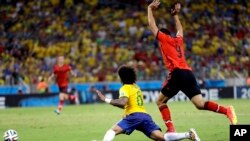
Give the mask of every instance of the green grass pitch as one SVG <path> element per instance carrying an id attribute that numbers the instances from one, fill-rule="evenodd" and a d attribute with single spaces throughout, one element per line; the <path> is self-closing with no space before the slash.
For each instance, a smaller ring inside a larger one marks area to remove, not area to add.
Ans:
<path id="1" fill-rule="evenodd" d="M 4 131 L 8 129 L 15 129 L 19 134 L 20 141 L 90 141 L 94 140 L 101 141 L 101 140 L 107 129 L 120 120 L 123 112 L 122 110 L 107 104 L 90 104 L 92 105 L 69 106 L 65 106 L 61 115 L 56 115 L 53 111 L 56 107 L 36 108 L 12 108 L 0 110 L 0 132 L 3 136 Z M 192 127 L 196 129 L 202 141 L 229 141 L 229 121 L 224 115 L 216 114 L 212 112 L 198 110 L 193 106 L 191 102 L 171 102 L 169 104 L 172 113 L 172 117 L 178 132 L 186 131 Z M 250 100 L 219 100 L 218 103 L 222 105 L 234 105 L 238 117 L 238 124 L 250 124 Z M 157 108 L 156 104 L 150 103 L 145 105 L 148 112 L 153 118 L 156 123 L 165 131 L 164 123 L 162 122 L 160 113 Z M 143 134 L 135 130 L 130 136 L 124 135 L 120 135 L 115 138 L 116 141 L 151 141 Z"/>

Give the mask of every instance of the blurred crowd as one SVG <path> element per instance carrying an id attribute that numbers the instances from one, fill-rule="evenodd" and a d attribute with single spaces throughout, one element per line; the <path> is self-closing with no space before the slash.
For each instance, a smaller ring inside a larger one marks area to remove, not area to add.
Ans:
<path id="1" fill-rule="evenodd" d="M 97 0 L 83 0 L 79 1 L 67 0 L 62 1 L 58 0 L 54 0 L 42 1 L 44 0 L 9 2 L 0 0 L 0 85 L 24 83 L 29 84 L 37 84 L 41 80 L 45 81 L 52 72 L 52 69 L 58 55 L 64 55 L 71 66 L 78 76 L 77 78 L 73 78 L 72 82 L 76 83 L 110 81 L 118 81 L 116 73 L 118 67 L 123 64 L 127 63 L 135 66 L 137 70 L 139 80 L 163 80 L 168 72 L 165 68 L 161 58 L 157 42 L 148 28 L 147 20 L 146 3 L 142 0 L 135 5 L 129 3 L 120 2 L 103 5 Z M 182 0 L 183 9 L 180 17 L 184 28 L 184 37 L 187 60 L 197 77 L 202 80 L 209 79 L 246 78 L 250 68 L 250 1 L 244 0 Z M 173 20 L 168 12 L 168 8 L 170 4 L 167 0 L 163 0 L 162 4 L 155 14 L 159 27 L 166 27 L 175 35 L 175 30 Z M 105 0 L 100 1 L 105 4 Z"/>

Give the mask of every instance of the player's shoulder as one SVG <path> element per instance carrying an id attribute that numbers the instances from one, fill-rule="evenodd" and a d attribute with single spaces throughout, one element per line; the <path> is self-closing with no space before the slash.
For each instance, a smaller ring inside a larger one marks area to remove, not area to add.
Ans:
<path id="1" fill-rule="evenodd" d="M 70 67 L 70 65 L 68 64 L 64 64 L 63 67 Z"/>
<path id="2" fill-rule="evenodd" d="M 177 40 L 183 40 L 183 36 L 179 35 L 178 35 L 174 38 Z"/>
<path id="3" fill-rule="evenodd" d="M 157 34 L 156 35 L 156 39 L 160 40 L 159 39 L 159 38 L 167 36 L 167 35 L 162 32 L 163 31 L 158 30 Z"/>
<path id="4" fill-rule="evenodd" d="M 71 65 L 67 64 L 65 64 L 64 67 L 71 69 Z"/>
<path id="5" fill-rule="evenodd" d="M 159 42 L 163 42 L 163 43 L 171 41 L 175 38 L 173 37 L 169 34 L 166 34 L 161 31 L 158 31 L 157 36 L 156 34 L 156 38 Z"/>
<path id="6" fill-rule="evenodd" d="M 129 89 L 129 85 L 124 85 L 119 89 L 122 90 L 128 90 Z"/>
<path id="7" fill-rule="evenodd" d="M 127 93 L 128 89 L 126 85 L 123 85 L 119 90 L 119 97 L 127 96 L 128 92 Z"/>
<path id="8" fill-rule="evenodd" d="M 57 64 L 53 66 L 53 68 L 54 70 L 58 68 L 58 65 Z"/>
<path id="9" fill-rule="evenodd" d="M 127 92 L 131 92 L 140 90 L 140 87 L 138 85 L 134 84 L 127 84 L 125 85 L 124 85 L 119 89 Z"/>
<path id="10" fill-rule="evenodd" d="M 120 89 L 120 91 L 129 92 L 131 91 L 134 86 L 133 84 L 127 84 L 123 85 Z"/>

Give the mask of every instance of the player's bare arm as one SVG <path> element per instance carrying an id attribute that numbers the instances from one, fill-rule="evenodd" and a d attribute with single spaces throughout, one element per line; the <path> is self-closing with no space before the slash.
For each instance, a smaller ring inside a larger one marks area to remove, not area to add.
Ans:
<path id="1" fill-rule="evenodd" d="M 180 36 L 183 37 L 183 28 L 179 18 L 178 13 L 179 13 L 181 8 L 181 4 L 180 3 L 176 3 L 172 9 L 171 10 L 171 14 L 173 15 L 175 22 L 176 29 L 177 31 L 176 36 Z"/>
<path id="2" fill-rule="evenodd" d="M 128 98 L 126 97 L 122 97 L 118 99 L 115 99 L 111 100 L 110 104 L 117 107 L 124 109 L 125 106 L 128 101 Z"/>
<path id="3" fill-rule="evenodd" d="M 53 73 L 49 76 L 48 80 L 48 84 L 51 84 L 52 82 L 52 80 L 55 76 L 55 74 Z"/>
<path id="4" fill-rule="evenodd" d="M 118 99 L 109 99 L 104 96 L 99 90 L 94 90 L 95 92 L 98 96 L 100 100 L 110 104 L 117 107 L 124 109 L 124 107 L 128 101 L 128 98 L 126 97 L 122 97 Z"/>
<path id="5" fill-rule="evenodd" d="M 70 72 L 72 76 L 77 77 L 77 75 L 72 69 Z"/>
<path id="6" fill-rule="evenodd" d="M 148 20 L 149 26 L 151 31 L 153 32 L 154 36 L 156 36 L 159 29 L 158 28 L 156 24 L 155 19 L 153 15 L 153 10 L 158 8 L 159 4 L 160 6 L 160 1 L 158 0 L 154 0 L 148 7 Z"/>

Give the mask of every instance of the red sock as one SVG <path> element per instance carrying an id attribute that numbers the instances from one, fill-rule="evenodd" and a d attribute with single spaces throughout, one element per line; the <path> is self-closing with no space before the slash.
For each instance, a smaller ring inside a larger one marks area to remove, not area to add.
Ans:
<path id="1" fill-rule="evenodd" d="M 159 107 L 159 109 L 161 113 L 163 119 L 167 128 L 168 128 L 167 132 L 175 132 L 175 130 L 171 117 L 170 111 L 167 105 L 162 105 L 164 106 Z"/>
<path id="2" fill-rule="evenodd" d="M 61 112 L 62 109 L 64 104 L 64 100 L 61 100 L 59 101 L 58 110 Z"/>
<path id="3" fill-rule="evenodd" d="M 204 109 L 207 110 L 213 111 L 217 113 L 225 114 L 226 116 L 227 112 L 227 108 L 223 106 L 218 105 L 216 102 L 211 101 L 207 101 L 206 103 L 205 101 Z"/>

